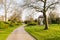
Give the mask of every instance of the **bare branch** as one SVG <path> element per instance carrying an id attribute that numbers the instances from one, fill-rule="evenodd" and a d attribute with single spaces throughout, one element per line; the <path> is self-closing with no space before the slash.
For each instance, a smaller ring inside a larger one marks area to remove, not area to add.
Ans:
<path id="1" fill-rule="evenodd" d="M 43 2 L 45 1 L 43 0 L 39 0 Z"/>
<path id="2" fill-rule="evenodd" d="M 43 2 L 45 1 L 43 0 L 37 0 Z"/>
<path id="3" fill-rule="evenodd" d="M 60 2 L 56 2 L 51 4 L 46 8 L 46 12 L 52 5 L 57 4 Z"/>
<path id="4" fill-rule="evenodd" d="M 39 12 L 43 12 L 43 10 L 40 10 L 42 9 L 38 6 L 31 5 L 28 7 L 31 7 L 35 9 L 35 10 Z"/>
<path id="5" fill-rule="evenodd" d="M 10 2 L 7 9 L 8 10 L 11 4 L 11 2 Z"/>
<path id="6" fill-rule="evenodd" d="M 43 12 L 43 10 L 37 9 L 36 10 L 36 11 L 41 12 Z"/>

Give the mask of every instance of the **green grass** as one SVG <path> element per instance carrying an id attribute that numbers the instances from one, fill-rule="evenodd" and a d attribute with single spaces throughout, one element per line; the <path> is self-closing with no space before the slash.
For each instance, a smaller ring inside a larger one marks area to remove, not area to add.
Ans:
<path id="1" fill-rule="evenodd" d="M 25 27 L 25 30 L 34 37 L 38 40 L 60 40 L 60 25 L 54 24 L 52 25 L 50 25 L 48 30 L 43 30 L 44 28 L 44 26 L 39 26 L 37 25 L 33 26 L 29 26 Z"/>
<path id="2" fill-rule="evenodd" d="M 4 23 L 3 25 L 1 24 L 0 25 L 2 25 L 2 26 L 0 29 L 0 40 L 6 40 L 10 33 L 15 29 L 21 25 L 20 23 L 19 25 L 13 24 L 13 26 L 10 26 L 8 23 L 6 26 L 8 25 L 7 29 L 4 24 L 6 24 Z M 4 25 L 4 29 L 3 26 Z"/>

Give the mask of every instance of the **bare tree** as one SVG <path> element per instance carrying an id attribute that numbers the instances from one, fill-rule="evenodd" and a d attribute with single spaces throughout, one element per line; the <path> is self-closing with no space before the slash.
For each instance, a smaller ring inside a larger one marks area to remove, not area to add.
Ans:
<path id="1" fill-rule="evenodd" d="M 7 19 L 7 14 L 10 7 L 11 3 L 13 1 L 9 0 L 10 2 L 8 3 L 8 0 L 3 0 L 3 4 L 2 5 L 4 5 L 4 13 L 5 13 L 5 22 L 7 22 L 9 20 Z M 8 4 L 8 5 L 7 5 Z"/>
<path id="2" fill-rule="evenodd" d="M 13 3 L 13 1 L 11 0 L 2 0 L 2 3 L 5 15 L 5 22 L 9 21 L 8 20 L 8 16 L 7 18 L 8 14 L 6 14 L 10 12 L 8 11 L 12 12 L 12 10 L 13 10 L 11 6 Z M 9 10 L 12 9 L 11 11 Z"/>
<path id="3" fill-rule="evenodd" d="M 18 10 L 18 8 L 16 9 L 14 9 L 14 13 L 13 14 L 10 18 L 9 20 L 11 21 L 15 21 L 14 20 L 18 22 L 22 20 L 21 19 L 22 10 Z M 21 9 L 21 8 L 20 7 L 20 9 Z"/>
<path id="4" fill-rule="evenodd" d="M 36 9 L 36 11 L 42 12 L 44 17 L 45 23 L 45 30 L 49 29 L 48 28 L 48 19 L 46 13 L 48 10 L 49 9 L 55 9 L 56 4 L 60 3 L 59 2 L 59 0 L 38 0 L 34 2 L 30 1 L 28 2 L 30 3 L 26 2 L 28 4 L 24 4 L 29 6 L 27 7 L 31 7 L 35 9 Z M 35 5 L 38 4 L 43 4 L 39 6 L 40 5 Z"/>
<path id="5" fill-rule="evenodd" d="M 55 11 L 53 11 L 49 13 L 49 16 L 51 20 L 56 20 L 56 18 L 59 18 L 59 14 Z"/>
<path id="6" fill-rule="evenodd" d="M 27 20 L 32 22 L 34 19 L 35 11 L 32 7 L 32 10 L 31 8 L 27 8 L 26 11 L 27 12 L 26 19 Z"/>
<path id="7" fill-rule="evenodd" d="M 7 20 L 7 15 L 6 4 L 6 0 L 4 0 L 4 4 L 5 16 L 5 23 Z"/>

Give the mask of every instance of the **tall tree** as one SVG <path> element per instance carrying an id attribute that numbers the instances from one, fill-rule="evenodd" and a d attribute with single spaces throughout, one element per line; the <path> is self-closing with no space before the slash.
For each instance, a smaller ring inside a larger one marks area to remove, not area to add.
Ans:
<path id="1" fill-rule="evenodd" d="M 5 23 L 7 20 L 7 15 L 6 4 L 6 0 L 4 0 L 4 4 L 5 16 Z"/>
<path id="2" fill-rule="evenodd" d="M 36 9 L 36 11 L 42 12 L 44 17 L 45 23 L 45 30 L 49 29 L 48 28 L 48 19 L 46 13 L 48 10 L 49 9 L 55 9 L 56 4 L 60 3 L 59 2 L 59 0 L 38 0 L 34 2 L 30 1 L 29 0 L 29 4 L 28 2 L 25 3 L 28 3 L 23 6 L 28 5 L 28 7 L 32 7 L 32 8 Z"/>
<path id="3" fill-rule="evenodd" d="M 43 14 L 45 22 L 45 29 L 48 29 L 48 19 L 46 15 L 46 2 L 47 0 L 42 1 L 44 2 L 43 10 Z"/>
<path id="4" fill-rule="evenodd" d="M 3 3 L 2 4 L 4 7 L 5 18 L 5 22 L 7 22 L 8 19 L 7 18 L 8 9 L 10 8 L 11 2 L 10 3 L 6 2 L 9 0 L 3 0 Z M 8 5 L 7 6 L 7 4 L 8 4 Z"/>
<path id="5" fill-rule="evenodd" d="M 16 8 L 18 12 L 19 11 L 17 14 L 20 13 L 21 8 L 19 4 L 14 0 L 0 0 L 0 4 L 4 5 L 3 6 L 2 10 L 3 9 L 4 10 L 5 18 L 5 22 L 9 21 L 8 20 L 8 15 L 9 17 L 8 13 L 10 13 L 10 14 L 14 12 L 15 10 L 16 12 Z M 19 15 L 20 15 L 21 14 L 19 14 Z"/>
<path id="6" fill-rule="evenodd" d="M 8 14 L 11 8 L 12 10 L 11 4 L 12 6 L 13 1 L 12 3 L 12 0 L 3 0 L 0 2 L 3 6 L 2 10 L 3 9 L 4 9 L 5 17 L 5 22 L 9 21 L 8 20 L 8 16 L 7 18 L 8 15 L 7 12 Z"/>

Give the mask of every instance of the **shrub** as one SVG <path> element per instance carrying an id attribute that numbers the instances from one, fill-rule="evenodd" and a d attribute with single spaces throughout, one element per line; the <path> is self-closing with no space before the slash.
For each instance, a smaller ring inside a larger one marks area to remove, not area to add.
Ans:
<path id="1" fill-rule="evenodd" d="M 60 24 L 60 18 L 57 18 L 56 20 L 57 24 Z"/>
<path id="2" fill-rule="evenodd" d="M 17 26 L 21 24 L 21 23 L 16 22 L 14 23 L 10 21 L 6 22 L 2 22 L 1 20 L 0 25 L 0 29 L 5 29 L 5 28 Z"/>
<path id="3" fill-rule="evenodd" d="M 21 22 L 10 22 L 9 26 L 10 24 L 10 28 L 11 27 L 17 26 L 21 24 Z"/>
<path id="4" fill-rule="evenodd" d="M 31 22 L 26 25 L 28 26 L 32 26 L 37 25 L 37 22 Z"/>
<path id="5" fill-rule="evenodd" d="M 0 29 L 8 28 L 10 26 L 4 22 L 0 22 Z"/>
<path id="6" fill-rule="evenodd" d="M 27 21 L 27 20 L 23 22 L 26 24 L 30 23 L 30 21 Z"/>

